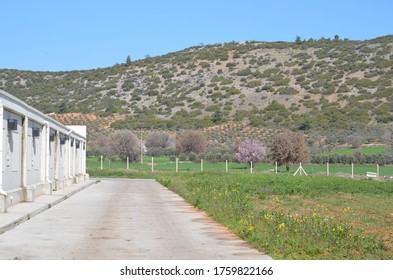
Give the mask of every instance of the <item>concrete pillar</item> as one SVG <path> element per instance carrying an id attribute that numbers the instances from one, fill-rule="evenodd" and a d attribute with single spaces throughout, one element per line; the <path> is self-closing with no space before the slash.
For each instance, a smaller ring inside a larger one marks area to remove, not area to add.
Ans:
<path id="1" fill-rule="evenodd" d="M 78 168 L 77 173 L 79 177 L 82 173 L 82 151 L 83 149 L 82 144 L 83 146 L 82 141 L 79 141 L 78 139 L 79 144 L 79 148 L 77 149 L 78 157 L 77 155 L 78 163 Z"/>
<path id="2" fill-rule="evenodd" d="M 74 178 L 75 176 L 77 171 L 76 168 L 76 159 L 77 159 L 76 155 L 77 151 L 76 146 L 76 139 L 74 139 L 72 150 L 73 157 L 72 164 L 72 174 Z"/>
<path id="3" fill-rule="evenodd" d="M 82 153 L 82 174 L 85 175 L 86 175 L 86 151 L 87 147 L 86 142 L 83 142 Z"/>
<path id="4" fill-rule="evenodd" d="M 52 183 L 49 178 L 50 166 L 50 127 L 48 122 L 45 122 L 43 126 L 42 140 L 42 144 L 41 149 L 42 147 L 41 171 L 42 169 L 41 176 L 42 180 L 45 184 L 44 194 L 52 194 Z"/>
<path id="5" fill-rule="evenodd" d="M 54 170 L 54 180 L 55 188 L 57 191 L 57 185 L 59 182 L 59 159 L 60 147 L 59 131 L 55 131 L 54 148 L 54 159 L 55 163 Z"/>
<path id="6" fill-rule="evenodd" d="M 7 206 L 6 202 L 7 194 L 3 189 L 3 150 L 4 146 L 3 141 L 3 132 L 4 134 L 3 125 L 4 121 L 3 118 L 4 110 L 2 101 L 0 99 L 0 213 L 4 213 L 7 212 Z"/>
<path id="7" fill-rule="evenodd" d="M 82 163 L 82 167 L 81 172 L 84 176 L 86 173 L 85 169 L 86 157 L 86 146 L 85 142 L 82 142 L 81 150 L 82 158 L 81 156 Z"/>
<path id="8" fill-rule="evenodd" d="M 23 119 L 22 136 L 22 159 L 21 168 L 22 168 L 21 172 L 22 180 L 21 178 L 22 184 L 22 188 L 26 188 L 27 184 L 27 145 L 28 145 L 27 141 L 28 137 L 27 138 L 28 130 L 28 124 L 29 120 L 28 117 L 25 116 Z"/>
<path id="9" fill-rule="evenodd" d="M 45 166 L 46 162 L 46 134 L 47 128 L 44 124 L 42 127 L 41 135 L 40 140 L 41 138 L 41 164 L 40 162 L 41 177 L 40 175 L 41 182 L 44 182 L 45 180 L 45 175 L 46 170 Z"/>
<path id="10" fill-rule="evenodd" d="M 23 201 L 32 202 L 34 202 L 35 196 L 35 186 L 28 188 L 27 183 L 27 155 L 28 145 L 31 145 L 31 143 L 28 143 L 28 137 L 29 119 L 26 115 L 23 119 L 22 136 L 22 150 L 21 175 Z"/>
<path id="11" fill-rule="evenodd" d="M 50 178 L 49 180 L 50 164 L 50 127 L 48 122 L 45 123 L 46 128 L 46 132 L 45 137 L 46 141 L 45 144 L 45 180 L 46 182 L 51 183 Z"/>
<path id="12" fill-rule="evenodd" d="M 68 178 L 73 178 L 72 171 L 72 149 L 71 145 L 72 139 L 70 136 L 72 130 L 70 130 L 68 135 L 67 138 L 68 138 L 67 142 L 68 162 Z"/>
<path id="13" fill-rule="evenodd" d="M 75 182 L 75 178 L 76 178 L 75 174 L 76 168 L 75 164 L 76 156 L 75 158 L 76 150 L 76 140 L 73 138 L 71 138 L 72 145 L 71 148 L 71 165 L 70 163 L 71 168 L 70 175 L 72 179 L 73 177 L 73 183 Z"/>

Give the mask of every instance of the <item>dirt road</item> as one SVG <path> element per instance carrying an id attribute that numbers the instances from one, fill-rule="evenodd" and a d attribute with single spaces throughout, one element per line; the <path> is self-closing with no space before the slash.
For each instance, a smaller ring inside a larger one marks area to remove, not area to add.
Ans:
<path id="1" fill-rule="evenodd" d="M 249 245 L 223 227 L 212 221 L 203 213 L 195 209 L 178 196 L 153 180 L 104 179 L 100 182 L 76 194 L 70 198 L 0 236 L 0 259 L 37 259 L 44 260 L 75 259 L 79 260 L 96 259 L 151 259 L 270 259 L 270 257 L 250 248 Z"/>

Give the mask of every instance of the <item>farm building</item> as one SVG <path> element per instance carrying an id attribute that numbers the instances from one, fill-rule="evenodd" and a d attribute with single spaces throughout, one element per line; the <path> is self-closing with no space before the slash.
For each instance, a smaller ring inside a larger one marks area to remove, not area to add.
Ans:
<path id="1" fill-rule="evenodd" d="M 66 126 L 58 122 L 28 105 L 24 102 L 4 91 L 0 90 L 0 126 L 0 171 L 0 213 L 5 212 L 10 205 L 26 201 L 34 201 L 35 197 L 44 194 L 51 194 L 57 190 L 62 189 L 75 183 L 79 183 L 88 179 L 86 172 L 86 126 Z"/>

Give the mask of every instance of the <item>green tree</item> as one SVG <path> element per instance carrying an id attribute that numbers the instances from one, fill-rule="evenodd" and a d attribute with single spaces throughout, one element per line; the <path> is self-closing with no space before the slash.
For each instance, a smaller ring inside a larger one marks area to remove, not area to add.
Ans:
<path id="1" fill-rule="evenodd" d="M 66 113 L 67 111 L 67 104 L 63 101 L 62 101 L 59 106 L 59 109 L 58 110 L 60 114 Z"/>
<path id="2" fill-rule="evenodd" d="M 216 111 L 213 115 L 211 119 L 212 122 L 216 124 L 220 123 L 222 120 L 221 112 L 220 111 Z"/>
<path id="3" fill-rule="evenodd" d="M 302 41 L 300 36 L 296 36 L 295 42 L 297 42 L 295 43 L 299 45 L 302 44 Z"/>
<path id="4" fill-rule="evenodd" d="M 131 57 L 128 55 L 126 59 L 126 65 L 129 66 L 130 66 L 132 61 L 131 62 Z"/>

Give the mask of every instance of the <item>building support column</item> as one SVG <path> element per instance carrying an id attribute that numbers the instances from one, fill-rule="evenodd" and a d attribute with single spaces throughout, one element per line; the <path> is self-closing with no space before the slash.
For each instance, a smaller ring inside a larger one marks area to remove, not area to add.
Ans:
<path id="1" fill-rule="evenodd" d="M 83 160 L 82 158 L 83 167 L 82 171 L 83 175 L 86 175 L 86 158 L 87 160 L 86 156 L 87 144 L 86 142 L 83 142 L 83 152 L 82 150 Z"/>
<path id="2" fill-rule="evenodd" d="M 28 128 L 29 118 L 25 115 L 23 119 L 22 134 L 22 156 L 21 169 L 22 167 L 21 173 L 22 191 L 23 201 L 32 202 L 34 202 L 35 194 L 35 186 L 29 187 L 27 185 L 27 164 L 29 164 L 27 161 L 27 152 L 29 143 L 28 142 Z"/>
<path id="3" fill-rule="evenodd" d="M 76 151 L 77 153 L 76 146 L 76 139 L 73 139 L 73 144 L 71 148 L 72 152 L 71 151 L 72 156 L 71 163 L 71 174 L 73 179 L 73 183 L 77 183 L 76 168 Z"/>
<path id="4" fill-rule="evenodd" d="M 50 169 L 50 127 L 48 122 L 45 122 L 44 124 L 45 130 L 45 134 L 43 138 L 45 139 L 45 145 L 43 146 L 45 151 L 45 156 L 44 161 L 45 163 L 43 169 L 44 169 L 45 179 L 45 183 L 48 184 L 49 184 L 49 190 L 45 193 L 52 195 L 52 182 L 51 182 L 49 177 Z"/>
<path id="5" fill-rule="evenodd" d="M 3 125 L 4 121 L 3 119 L 4 109 L 2 101 L 0 99 L 0 213 L 4 213 L 7 212 L 7 203 L 6 205 L 7 199 L 7 194 L 3 189 L 3 171 L 2 173 L 3 167 L 3 153 L 4 145 L 3 143 L 4 135 Z"/>
<path id="6" fill-rule="evenodd" d="M 55 131 L 54 140 L 54 162 L 55 160 L 54 167 L 54 186 L 55 190 L 58 190 L 59 178 L 59 140 L 59 132 L 57 131 Z"/>
<path id="7" fill-rule="evenodd" d="M 46 130 L 47 128 L 44 124 L 42 127 L 40 139 L 40 150 L 41 154 L 40 159 L 40 180 L 43 184 L 45 181 L 45 171 L 46 171 L 45 167 L 45 163 L 46 145 Z"/>
<path id="8" fill-rule="evenodd" d="M 71 143 L 72 139 L 70 135 L 72 132 L 72 130 L 70 130 L 67 135 L 67 144 L 68 162 L 67 175 L 71 182 L 69 183 L 71 184 L 73 183 L 72 178 L 73 178 L 72 173 L 72 150 Z"/>

